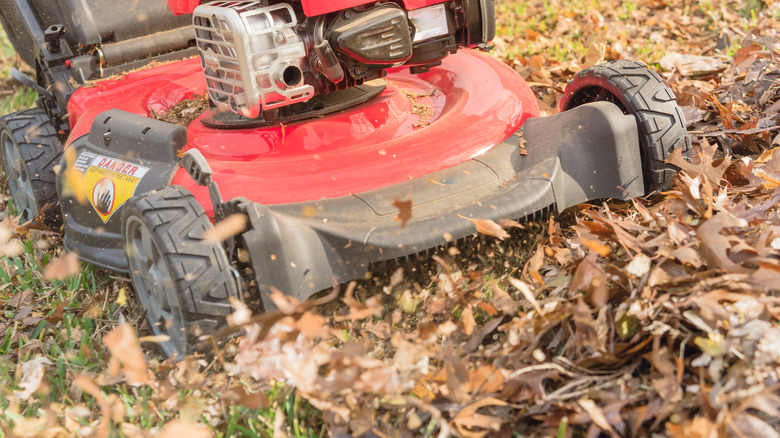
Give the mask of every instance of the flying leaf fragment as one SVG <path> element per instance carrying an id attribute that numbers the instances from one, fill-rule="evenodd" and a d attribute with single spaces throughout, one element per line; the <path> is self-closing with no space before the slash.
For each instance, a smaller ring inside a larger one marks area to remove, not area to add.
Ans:
<path id="1" fill-rule="evenodd" d="M 21 255 L 24 250 L 24 246 L 20 239 L 12 239 L 13 235 L 9 227 L 3 226 L 0 229 L 0 257 L 15 257 Z"/>
<path id="2" fill-rule="evenodd" d="M 612 249 L 607 245 L 603 244 L 598 241 L 594 240 L 590 240 L 580 236 L 580 242 L 586 247 L 594 251 L 598 254 L 603 257 L 607 257 L 611 253 Z"/>
<path id="3" fill-rule="evenodd" d="M 228 405 L 236 405 L 244 407 L 251 410 L 257 410 L 261 408 L 266 408 L 270 405 L 270 401 L 267 395 L 262 391 L 260 391 L 253 393 L 248 392 L 243 386 L 235 385 L 222 394 L 222 399 L 227 402 Z"/>
<path id="4" fill-rule="evenodd" d="M 87 204 L 88 201 L 83 182 L 84 177 L 82 173 L 75 169 L 75 165 L 77 154 L 75 148 L 66 148 L 64 152 L 66 164 L 62 187 L 62 196 L 66 197 L 70 196 L 76 199 L 79 204 Z M 57 169 L 62 169 L 58 165 Z"/>
<path id="5" fill-rule="evenodd" d="M 221 221 L 217 222 L 213 228 L 207 230 L 204 237 L 204 243 L 220 243 L 234 236 L 243 232 L 246 228 L 248 220 L 245 214 L 235 213 Z"/>
<path id="6" fill-rule="evenodd" d="M 111 402 L 105 397 L 96 383 L 92 379 L 85 375 L 78 375 L 73 381 L 73 385 L 79 388 L 84 392 L 95 398 L 101 410 L 102 418 L 96 436 L 99 438 L 107 438 L 109 434 L 111 413 Z"/>
<path id="7" fill-rule="evenodd" d="M 183 437 L 192 438 L 211 438 L 213 435 L 207 427 L 199 424 L 178 420 L 174 420 L 165 424 L 162 430 L 158 436 L 158 438 L 179 438 Z"/>
<path id="8" fill-rule="evenodd" d="M 62 280 L 80 273 L 80 265 L 77 253 L 72 252 L 64 255 L 54 260 L 47 265 L 44 271 L 44 278 L 47 280 Z"/>
<path id="9" fill-rule="evenodd" d="M 244 302 L 233 296 L 229 296 L 229 300 L 232 306 L 236 310 L 232 314 L 227 317 L 227 321 L 229 326 L 233 327 L 242 326 L 248 323 L 251 319 L 252 313 L 248 306 Z"/>
<path id="10" fill-rule="evenodd" d="M 408 222 L 412 217 L 412 199 L 404 200 L 397 198 L 393 201 L 392 205 L 399 210 L 398 214 L 395 216 L 395 220 L 401 220 L 401 228 L 404 228 Z"/>
<path id="11" fill-rule="evenodd" d="M 118 295 L 116 299 L 116 303 L 122 306 L 126 306 L 127 304 L 127 296 L 126 289 L 124 288 L 120 288 Z"/>
<path id="12" fill-rule="evenodd" d="M 376 296 L 369 298 L 362 303 L 354 297 L 355 282 L 350 284 L 345 293 L 344 302 L 349 308 L 349 314 L 344 316 L 336 316 L 335 321 L 339 322 L 347 320 L 354 321 L 361 320 L 373 316 L 380 316 L 383 308 L 384 307 L 380 304 L 379 297 Z"/>
<path id="13" fill-rule="evenodd" d="M 287 315 L 291 315 L 299 311 L 300 307 L 300 302 L 295 298 L 291 296 L 286 295 L 277 289 L 273 288 L 271 293 L 269 297 L 276 306 L 277 306 L 278 310 Z"/>
<path id="14" fill-rule="evenodd" d="M 466 335 L 471 335 L 474 331 L 476 325 L 476 321 L 472 310 L 470 306 L 466 306 L 461 313 L 460 322 L 461 328 Z"/>
<path id="15" fill-rule="evenodd" d="M 403 281 L 404 277 L 404 271 L 403 267 L 400 267 L 395 270 L 391 276 L 390 281 L 390 285 L 391 287 L 395 286 L 399 284 Z"/>
<path id="16" fill-rule="evenodd" d="M 118 371 L 118 364 L 121 364 L 127 381 L 131 384 L 147 384 L 150 382 L 148 374 L 146 360 L 134 331 L 129 324 L 125 323 L 119 325 L 103 336 L 103 344 L 108 348 L 111 353 L 111 361 L 114 365 L 109 367 L 114 371 Z"/>
<path id="17" fill-rule="evenodd" d="M 512 228 L 525 229 L 526 227 L 517 221 L 509 219 L 500 219 L 498 223 L 502 227 L 506 229 L 507 228 Z"/>
<path id="18" fill-rule="evenodd" d="M 166 335 L 151 335 L 149 336 L 144 336 L 139 338 L 138 341 L 142 343 L 146 342 L 153 343 L 164 343 L 170 341 L 170 336 Z"/>
<path id="19" fill-rule="evenodd" d="M 488 219 L 473 219 L 458 215 L 458 216 L 471 222 L 475 224 L 477 232 L 503 240 L 511 236 L 499 225 L 492 220 Z"/>

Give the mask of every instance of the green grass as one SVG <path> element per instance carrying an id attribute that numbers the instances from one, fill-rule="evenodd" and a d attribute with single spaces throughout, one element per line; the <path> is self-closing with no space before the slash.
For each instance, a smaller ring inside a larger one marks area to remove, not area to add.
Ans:
<path id="1" fill-rule="evenodd" d="M 0 82 L 0 114 L 6 114 L 23 109 L 31 108 L 34 104 L 37 97 L 36 91 L 17 84 L 9 85 L 14 82 L 10 74 L 11 69 L 15 67 L 29 74 L 31 72 L 27 66 L 20 61 L 16 56 L 13 48 L 5 33 L 0 29 Z"/>

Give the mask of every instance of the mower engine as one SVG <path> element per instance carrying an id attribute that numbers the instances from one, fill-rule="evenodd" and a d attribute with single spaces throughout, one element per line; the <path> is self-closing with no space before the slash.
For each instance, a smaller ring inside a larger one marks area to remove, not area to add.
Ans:
<path id="1" fill-rule="evenodd" d="M 199 5 L 192 11 L 198 47 L 211 101 L 219 111 L 228 111 L 252 119 L 264 116 L 274 118 L 273 110 L 308 101 L 314 97 L 348 89 L 384 76 L 389 67 L 408 66 L 415 72 L 424 72 L 441 63 L 442 59 L 460 47 L 479 47 L 484 49 L 495 33 L 493 0 L 415 1 L 416 10 L 406 8 L 410 1 L 367 2 L 355 1 L 350 3 L 368 3 L 347 9 L 311 15 L 311 5 L 304 1 L 217 1 Z"/>

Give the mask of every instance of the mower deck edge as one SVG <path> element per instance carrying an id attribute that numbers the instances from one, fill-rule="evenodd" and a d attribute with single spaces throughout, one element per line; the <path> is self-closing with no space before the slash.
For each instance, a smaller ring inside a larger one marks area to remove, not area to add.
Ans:
<path id="1" fill-rule="evenodd" d="M 255 278 L 265 309 L 274 308 L 266 293 L 275 288 L 304 300 L 312 294 L 337 284 L 364 277 L 369 270 L 378 264 L 419 254 L 474 234 L 476 225 L 466 219 L 520 219 L 551 209 L 559 211 L 587 200 L 610 198 L 624 199 L 644 194 L 636 121 L 634 117 L 625 115 L 613 104 L 601 102 L 587 105 L 553 116 L 528 120 L 520 131 L 486 153 L 452 168 L 383 188 L 353 195 L 310 202 L 267 206 L 239 198 L 232 201 L 234 210 L 248 215 L 251 229 L 242 234 L 243 243 L 250 253 Z M 396 218 L 398 211 L 393 205 L 394 200 L 410 200 L 412 204 L 412 218 L 403 228 Z M 520 154 L 520 136 L 525 139 L 527 155 Z"/>

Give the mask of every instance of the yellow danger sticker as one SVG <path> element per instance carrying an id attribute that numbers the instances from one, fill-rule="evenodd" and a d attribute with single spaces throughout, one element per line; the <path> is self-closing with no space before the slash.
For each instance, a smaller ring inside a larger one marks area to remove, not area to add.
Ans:
<path id="1" fill-rule="evenodd" d="M 91 161 L 84 174 L 84 187 L 87 198 L 104 223 L 110 219 L 114 212 L 133 196 L 139 183 L 150 168 L 108 157 L 97 155 Z"/>

